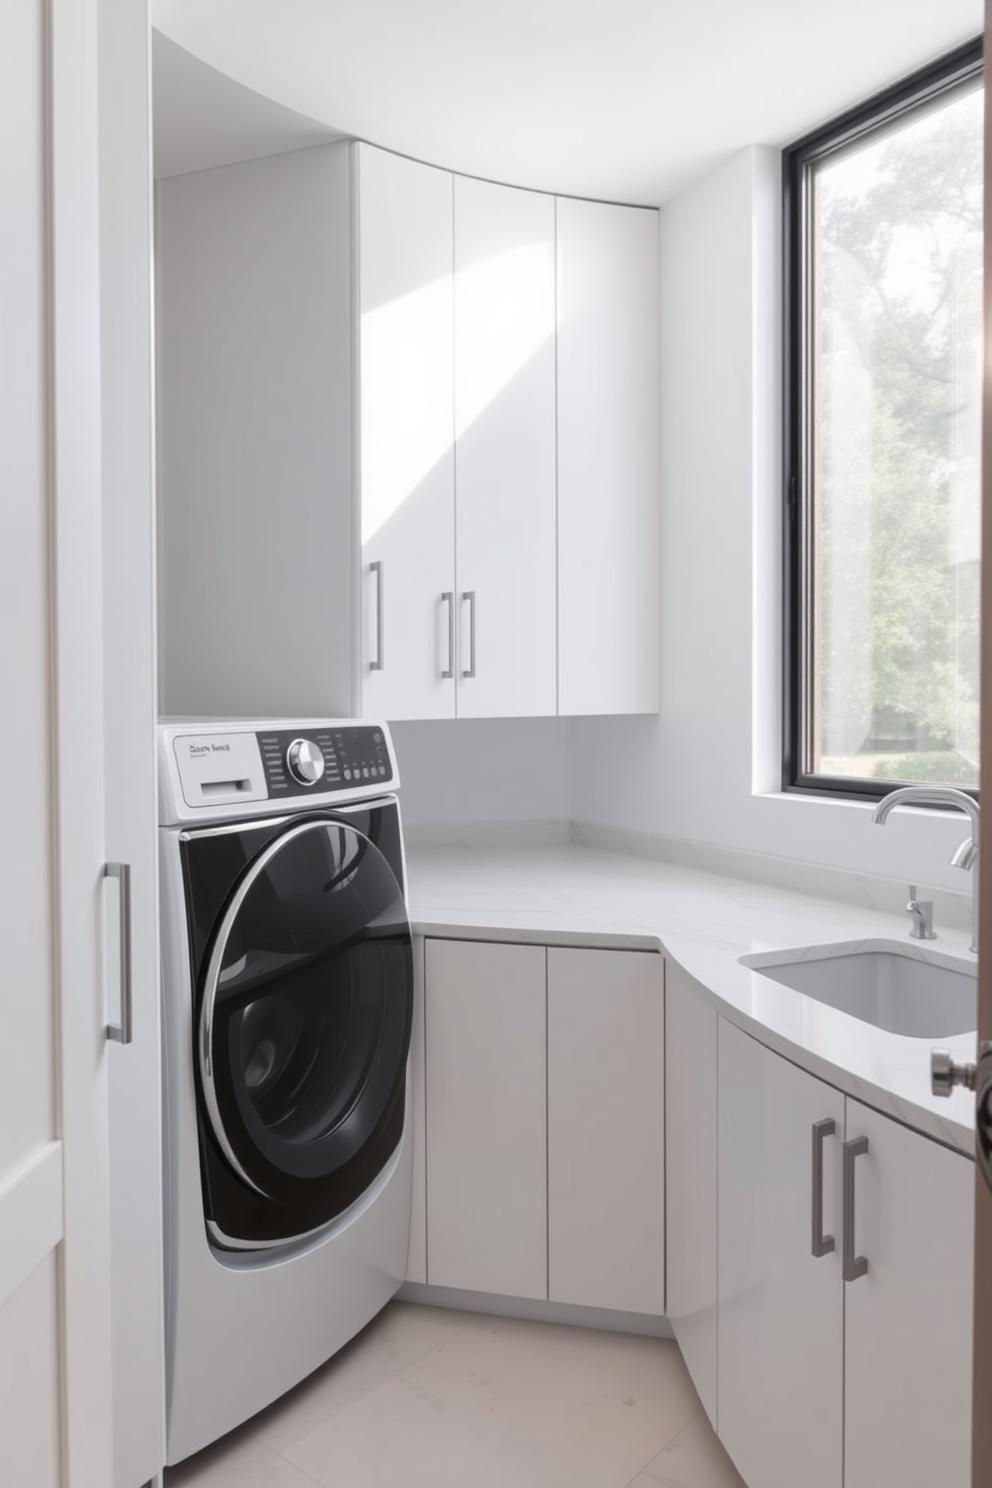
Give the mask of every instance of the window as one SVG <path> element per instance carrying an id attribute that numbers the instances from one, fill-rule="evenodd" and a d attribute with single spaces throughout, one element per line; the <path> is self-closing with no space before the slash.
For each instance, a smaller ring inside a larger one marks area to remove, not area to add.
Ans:
<path id="1" fill-rule="evenodd" d="M 787 379 L 786 788 L 878 797 L 898 783 L 922 781 L 978 788 L 982 211 L 983 205 L 981 44 L 977 41 L 794 146 L 785 156 Z"/>

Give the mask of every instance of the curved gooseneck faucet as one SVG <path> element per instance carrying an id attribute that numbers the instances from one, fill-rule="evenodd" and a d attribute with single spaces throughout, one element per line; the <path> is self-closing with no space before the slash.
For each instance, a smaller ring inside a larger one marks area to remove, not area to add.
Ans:
<path id="1" fill-rule="evenodd" d="M 902 804 L 955 806 L 970 817 L 972 833 L 970 838 L 961 843 L 951 859 L 952 865 L 972 871 L 972 931 L 971 952 L 978 952 L 980 810 L 978 802 L 964 791 L 951 787 L 919 785 L 912 785 L 894 789 L 880 801 L 873 811 L 872 822 L 883 825 L 893 808 Z"/>

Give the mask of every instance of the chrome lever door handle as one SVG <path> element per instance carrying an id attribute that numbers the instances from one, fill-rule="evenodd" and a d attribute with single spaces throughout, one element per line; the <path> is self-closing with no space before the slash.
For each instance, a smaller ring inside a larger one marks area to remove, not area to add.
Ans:
<path id="1" fill-rule="evenodd" d="M 812 1179 L 811 1254 L 817 1259 L 835 1251 L 835 1236 L 823 1234 L 823 1145 L 826 1138 L 836 1133 L 836 1123 L 831 1117 L 812 1124 L 812 1160 L 811 1165 Z"/>
<path id="2" fill-rule="evenodd" d="M 131 911 L 130 864 L 115 862 L 106 862 L 103 869 L 103 878 L 116 878 L 119 885 L 119 928 L 120 1022 L 116 1024 L 108 1022 L 105 1026 L 106 1039 L 127 1045 L 133 1042 L 133 996 L 131 954 Z"/>

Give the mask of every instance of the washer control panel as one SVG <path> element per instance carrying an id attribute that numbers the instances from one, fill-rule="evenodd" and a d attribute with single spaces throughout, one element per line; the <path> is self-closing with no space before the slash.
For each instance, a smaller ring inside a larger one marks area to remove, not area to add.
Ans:
<path id="1" fill-rule="evenodd" d="M 386 723 L 345 719 L 214 720 L 189 718 L 161 721 L 159 728 L 160 767 L 159 794 L 160 824 L 164 826 L 204 820 L 261 816 L 279 802 L 299 809 L 365 800 L 399 789 L 399 774 Z"/>
<path id="2" fill-rule="evenodd" d="M 392 783 L 393 773 L 388 745 L 382 729 L 374 725 L 349 724 L 316 726 L 304 732 L 298 729 L 259 730 L 256 735 L 270 800 L 279 797 L 307 795 L 317 789 L 320 794 L 373 786 L 386 787 Z"/>

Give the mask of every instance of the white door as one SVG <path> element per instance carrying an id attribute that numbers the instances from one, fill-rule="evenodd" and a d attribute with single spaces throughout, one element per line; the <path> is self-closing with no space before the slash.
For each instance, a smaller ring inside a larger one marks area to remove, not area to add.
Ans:
<path id="1" fill-rule="evenodd" d="M 717 1423 L 717 1013 L 670 960 L 665 967 L 666 1172 L 666 1310 L 682 1355 L 711 1424 Z"/>
<path id="2" fill-rule="evenodd" d="M 427 1277 L 429 1284 L 520 1297 L 547 1298 L 546 960 L 544 947 L 427 939 L 425 964 L 426 1048 Z"/>
<path id="3" fill-rule="evenodd" d="M 0 1046 L 0 1483 L 87 1488 L 110 1483 L 110 1283 L 107 1162 L 106 1056 L 99 936 L 103 852 L 99 288 L 96 0 L 23 0 L 0 11 L 0 104 L 4 218 L 0 252 L 0 487 L 0 661 L 4 691 L 4 726 L 0 733 L 0 776 L 5 784 L 0 903 L 5 1038 Z"/>
<path id="4" fill-rule="evenodd" d="M 455 710 L 454 653 L 454 447 L 452 348 L 452 178 L 449 173 L 365 146 L 358 146 L 359 253 L 360 477 L 361 504 L 362 706 L 363 715 L 390 719 L 454 717 Z"/>
<path id="5" fill-rule="evenodd" d="M 454 379 L 456 447 L 456 574 L 458 590 L 457 714 L 461 717 L 554 715 L 556 708 L 556 483 L 555 198 L 457 175 L 454 182 Z"/>
<path id="6" fill-rule="evenodd" d="M 969 1488 L 971 1459 L 971 1325 L 974 1264 L 974 1164 L 968 1159 L 848 1098 L 846 1140 L 867 1139 L 867 1150 L 855 1160 L 855 1253 L 867 1259 L 867 1271 L 844 1285 L 845 1347 L 845 1488 L 873 1488 L 886 1481 L 908 1488 Z"/>
<path id="7" fill-rule="evenodd" d="M 787 1062 L 721 1019 L 719 1024 L 718 1289 L 718 1428 L 721 1440 L 747 1483 L 761 1488 L 840 1488 L 842 1477 L 842 1347 L 840 1152 L 844 1127 L 844 1096 Z M 832 1121 L 833 1129 L 822 1127 L 823 1177 L 818 1182 L 813 1161 L 815 1124 Z M 816 1228 L 835 1242 L 825 1254 L 813 1255 L 813 1235 Z M 822 1226 L 814 1224 L 814 1204 L 822 1194 Z"/>
<path id="8" fill-rule="evenodd" d="M 112 1043 L 108 1049 L 113 1291 L 113 1488 L 136 1488 L 158 1475 L 164 1460 L 164 1371 L 162 1241 L 156 829 L 153 444 L 151 366 L 151 182 L 147 5 L 141 0 L 100 0 L 101 294 L 103 552 L 106 856 L 130 867 L 132 1043 Z M 120 905 L 107 904 L 111 935 Z"/>
<path id="9" fill-rule="evenodd" d="M 558 432 L 559 712 L 568 715 L 656 711 L 659 705 L 658 548 L 658 314 L 659 232 L 657 211 L 562 198 L 558 202 Z"/>
<path id="10" fill-rule="evenodd" d="M 664 976 L 662 959 L 657 953 L 584 948 L 548 948 L 548 1296 L 553 1301 L 660 1316 L 665 1312 L 664 1087 Z"/>

